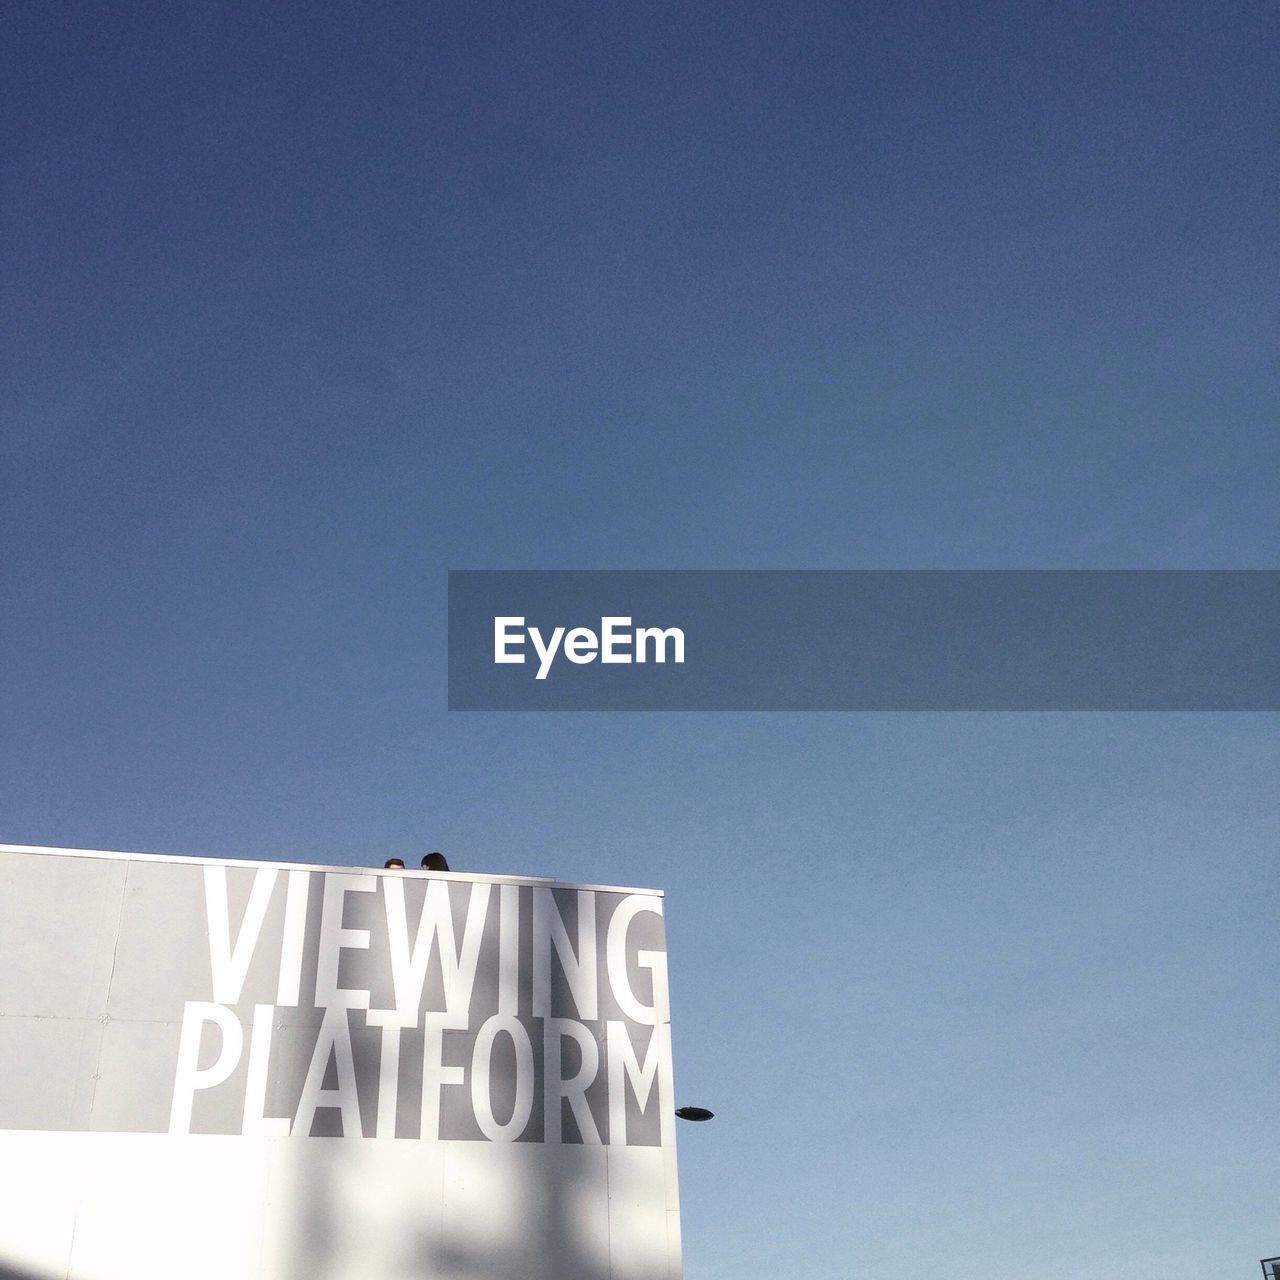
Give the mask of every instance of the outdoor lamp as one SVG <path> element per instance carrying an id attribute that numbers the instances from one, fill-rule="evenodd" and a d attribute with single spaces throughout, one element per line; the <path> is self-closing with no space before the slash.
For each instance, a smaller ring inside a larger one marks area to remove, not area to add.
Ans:
<path id="1" fill-rule="evenodd" d="M 715 1114 L 706 1108 L 694 1106 L 688 1106 L 676 1109 L 675 1114 L 680 1119 L 699 1122 L 710 1120 Z M 1280 1273 L 1276 1273 L 1276 1280 L 1280 1280 Z"/>

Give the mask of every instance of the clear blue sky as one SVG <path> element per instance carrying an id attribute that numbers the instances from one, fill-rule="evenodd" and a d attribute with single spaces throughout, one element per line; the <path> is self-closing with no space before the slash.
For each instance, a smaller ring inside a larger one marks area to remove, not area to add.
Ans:
<path id="1" fill-rule="evenodd" d="M 1280 1246 L 1280 1180 L 1276 1172 L 1280 752 L 1275 715 L 449 715 L 445 709 L 444 594 L 448 567 L 1275 567 L 1280 540 L 1276 339 L 1276 17 L 1271 5 L 1158 5 L 164 4 L 9 5 L 3 19 L 3 388 L 0 392 L 0 840 L 345 863 L 444 848 L 459 867 L 666 888 L 679 1096 L 717 1110 L 715 1124 L 680 1131 L 687 1277 L 787 1277 L 1114 1280 L 1242 1280 Z"/>

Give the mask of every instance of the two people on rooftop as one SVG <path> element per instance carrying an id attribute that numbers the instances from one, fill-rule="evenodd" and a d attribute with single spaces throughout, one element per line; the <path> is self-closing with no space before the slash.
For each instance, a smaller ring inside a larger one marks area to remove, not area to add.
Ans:
<path id="1" fill-rule="evenodd" d="M 421 862 L 421 867 L 423 870 L 449 872 L 449 866 L 445 856 L 437 850 L 423 855 Z M 392 869 L 405 870 L 405 865 L 403 859 L 396 857 L 390 857 L 384 863 L 384 869 Z"/>

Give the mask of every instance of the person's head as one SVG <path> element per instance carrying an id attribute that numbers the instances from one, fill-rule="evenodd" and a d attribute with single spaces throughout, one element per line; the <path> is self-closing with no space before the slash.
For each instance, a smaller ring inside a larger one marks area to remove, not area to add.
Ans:
<path id="1" fill-rule="evenodd" d="M 433 851 L 423 856 L 421 865 L 424 870 L 449 872 L 449 865 L 444 855 L 438 851 Z"/>
<path id="2" fill-rule="evenodd" d="M 390 857 L 384 863 L 384 869 L 396 869 L 401 870 L 405 869 L 405 863 L 401 858 L 395 857 Z"/>

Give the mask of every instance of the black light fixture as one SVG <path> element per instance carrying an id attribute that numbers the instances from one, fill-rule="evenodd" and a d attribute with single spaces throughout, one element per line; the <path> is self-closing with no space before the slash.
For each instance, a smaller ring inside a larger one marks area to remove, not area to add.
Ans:
<path id="1" fill-rule="evenodd" d="M 1263 1274 L 1266 1280 L 1280 1280 L 1280 1256 L 1261 1260 L 1261 1265 Z"/>
<path id="2" fill-rule="evenodd" d="M 694 1106 L 688 1106 L 676 1109 L 675 1114 L 680 1119 L 698 1122 L 706 1121 L 713 1118 L 714 1113 L 706 1108 Z M 1279 1275 L 1276 1280 L 1280 1280 Z"/>

